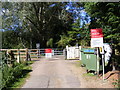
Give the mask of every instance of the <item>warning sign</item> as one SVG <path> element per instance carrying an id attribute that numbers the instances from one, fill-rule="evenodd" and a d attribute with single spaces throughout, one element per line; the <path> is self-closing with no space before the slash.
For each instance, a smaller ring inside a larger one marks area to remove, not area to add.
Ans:
<path id="1" fill-rule="evenodd" d="M 103 36 L 102 29 L 100 28 L 98 29 L 91 29 L 91 47 L 102 47 L 103 45 Z"/>

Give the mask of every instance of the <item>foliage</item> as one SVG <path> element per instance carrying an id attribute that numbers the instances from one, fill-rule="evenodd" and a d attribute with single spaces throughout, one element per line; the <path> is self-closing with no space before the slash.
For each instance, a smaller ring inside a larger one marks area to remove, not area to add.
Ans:
<path id="1" fill-rule="evenodd" d="M 59 40 L 60 36 L 63 32 L 65 32 L 70 29 L 70 25 L 72 21 L 72 18 L 69 18 L 71 14 L 65 10 L 65 5 L 68 3 L 52 2 L 2 2 L 2 11 L 3 27 L 3 48 L 34 48 L 36 47 L 36 43 L 40 43 L 42 45 L 40 46 L 46 48 L 50 38 L 56 38 L 52 40 L 54 42 L 52 46 L 56 47 L 56 42 Z M 10 34 L 11 32 L 15 33 L 11 35 Z"/>
<path id="2" fill-rule="evenodd" d="M 67 45 L 72 46 L 76 45 L 80 45 L 84 46 L 85 45 L 89 45 L 89 39 L 90 41 L 89 36 L 89 27 L 88 29 L 89 24 L 86 23 L 89 23 L 90 19 L 89 20 L 89 16 L 86 12 L 85 14 L 83 6 L 85 4 L 78 2 L 70 2 L 68 3 L 66 8 L 68 12 L 71 12 L 71 16 L 73 16 L 74 21 L 71 25 L 71 29 L 66 31 L 68 32 L 66 33 L 64 33 L 61 37 L 61 38 L 58 42 L 59 46 L 62 45 L 60 46 L 65 47 Z M 84 12 L 84 16 L 83 17 L 83 12 Z"/>
<path id="3" fill-rule="evenodd" d="M 90 38 L 89 35 L 89 30 L 92 28 L 103 28 L 104 36 L 104 41 L 107 42 L 112 42 L 115 48 L 119 50 L 120 42 L 120 35 L 119 31 L 120 25 L 120 18 L 119 14 L 120 12 L 119 7 L 120 9 L 120 5 L 119 3 L 99 2 L 91 2 L 87 3 L 87 2 L 83 3 L 75 2 L 28 2 L 15 2 L 3 2 L 2 5 L 2 10 L 3 28 L 3 44 L 3 48 L 34 48 L 36 47 L 36 43 L 40 43 L 41 44 L 41 48 L 44 47 L 57 47 L 57 46 L 61 47 L 65 47 L 65 45 L 76 45 L 77 42 L 79 42 L 79 45 L 89 45 Z M 91 20 L 91 21 L 90 25 L 85 24 L 85 19 L 88 24 L 89 20 L 89 16 L 90 14 Z M 89 14 L 87 14 L 86 14 L 84 18 L 81 14 L 84 10 Z M 82 27 L 80 27 L 81 23 L 81 19 L 83 23 Z"/>
<path id="4" fill-rule="evenodd" d="M 6 31 L 2 33 L 2 38 L 3 36 L 2 41 L 2 48 L 24 48 L 22 44 L 19 40 L 18 34 L 12 30 L 8 30 L 10 31 Z"/>
<path id="5" fill-rule="evenodd" d="M 14 82 L 14 84 L 12 84 L 10 88 L 21 88 L 25 83 L 27 78 L 28 79 L 30 77 L 29 72 L 33 71 L 31 70 L 31 66 L 27 66 L 23 68 L 22 73 L 22 77 L 18 78 L 17 81 Z"/>
<path id="6" fill-rule="evenodd" d="M 57 43 L 59 48 L 60 47 L 65 48 L 67 44 L 68 46 L 70 41 L 70 40 L 69 36 L 68 38 L 65 34 L 60 36 L 61 38 Z"/>
<path id="7" fill-rule="evenodd" d="M 115 3 L 110 2 L 112 3 L 108 2 L 94 2 L 89 3 L 85 3 L 85 7 L 84 5 L 86 11 L 91 17 L 91 23 L 89 28 L 91 29 L 92 28 L 103 28 L 105 42 L 110 43 L 110 42 L 114 45 L 115 49 L 116 47 L 119 51 L 120 49 L 119 50 L 120 45 L 120 30 L 119 32 L 120 26 L 120 15 L 119 17 L 120 12 L 119 7 L 120 9 L 120 3 L 114 2 Z"/>
<path id="8" fill-rule="evenodd" d="M 47 46 L 49 46 L 53 48 L 53 38 L 50 38 L 48 42 L 47 40 Z"/>
<path id="9" fill-rule="evenodd" d="M 1 60 L 3 61 L 2 66 L 0 69 L 2 72 L 0 73 L 0 77 L 2 77 L 2 81 L 1 79 L 2 83 L 1 87 L 2 86 L 1 88 L 3 89 L 10 88 L 14 85 L 15 82 L 19 80 L 19 78 L 21 78 L 25 76 L 25 74 L 29 73 L 24 71 L 29 70 L 25 68 L 27 67 L 27 66 L 31 64 L 31 62 L 26 62 L 22 63 L 24 62 L 19 63 L 15 62 L 11 65 L 5 63 L 5 62 L 7 58 L 3 57 L 5 58 Z"/>
<path id="10" fill-rule="evenodd" d="M 6 2 L 2 2 L 2 11 L 1 9 L 2 13 L 1 11 L 2 19 L 2 47 L 5 48 L 14 48 L 16 47 L 21 48 L 25 48 L 25 45 L 24 44 L 28 42 L 24 42 L 23 44 L 23 38 L 22 40 L 24 33 L 26 33 L 23 28 L 22 25 L 22 18 L 21 20 L 22 16 L 22 12 L 21 14 L 22 10 L 22 5 L 23 5 L 22 3 Z"/>
<path id="11" fill-rule="evenodd" d="M 14 82 L 18 79 L 16 78 L 17 76 L 19 78 L 22 74 L 23 64 L 15 65 L 13 69 L 13 67 L 9 67 L 7 64 L 3 64 L 2 71 L 2 75 L 3 73 L 2 78 L 2 88 L 6 88 L 10 87 L 12 83 L 10 82 Z"/>
<path id="12" fill-rule="evenodd" d="M 57 44 L 60 46 L 65 47 L 67 45 L 71 46 L 75 46 L 77 43 L 82 46 L 88 46 L 89 45 L 90 37 L 89 33 L 88 24 L 87 24 L 82 27 L 80 27 L 80 19 L 76 19 L 78 20 L 76 21 L 72 24 L 72 26 L 71 30 L 69 30 L 67 31 L 67 35 L 63 34 L 65 35 L 62 35 L 60 41 L 59 40 Z"/>

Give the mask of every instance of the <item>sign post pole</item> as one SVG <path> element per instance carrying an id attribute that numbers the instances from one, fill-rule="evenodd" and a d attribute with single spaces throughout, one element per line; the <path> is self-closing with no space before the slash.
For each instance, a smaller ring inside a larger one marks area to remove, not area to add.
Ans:
<path id="1" fill-rule="evenodd" d="M 100 52 L 102 55 L 102 63 L 103 75 L 103 82 L 105 79 L 105 56 L 104 47 L 102 47 L 100 51 Z"/>
<path id="2" fill-rule="evenodd" d="M 97 49 L 97 75 L 99 75 L 100 65 L 99 51 L 99 47 L 103 47 L 103 36 L 102 29 L 100 28 L 98 29 L 91 29 L 91 47 L 96 47 Z M 102 64 L 103 68 L 102 66 L 103 70 L 103 81 L 104 79 L 104 74 L 105 70 L 104 65 L 105 67 L 104 60 L 104 53 L 102 53 Z"/>
<path id="3" fill-rule="evenodd" d="M 37 52 L 38 56 L 37 58 L 41 57 L 40 56 L 40 43 L 36 43 L 36 47 L 38 50 L 38 54 Z"/>
<path id="4" fill-rule="evenodd" d="M 103 68 L 102 66 L 103 70 L 103 82 L 105 79 L 105 60 L 104 55 L 105 57 L 104 48 L 103 46 L 102 48 L 102 62 Z"/>
<path id="5" fill-rule="evenodd" d="M 97 74 L 99 77 L 99 48 L 97 46 Z"/>

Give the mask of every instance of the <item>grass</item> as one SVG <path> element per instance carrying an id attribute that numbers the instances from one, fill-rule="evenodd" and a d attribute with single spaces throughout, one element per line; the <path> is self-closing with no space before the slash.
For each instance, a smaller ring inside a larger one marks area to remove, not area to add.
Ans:
<path id="1" fill-rule="evenodd" d="M 20 79 L 19 77 L 18 80 L 15 82 L 14 83 L 11 87 L 12 88 L 21 88 L 25 83 L 27 78 L 28 79 L 30 76 L 29 72 L 33 71 L 32 70 L 32 67 L 30 65 L 34 63 L 34 61 L 28 61 L 26 64 L 28 65 L 24 67 L 22 71 L 23 74 Z"/>
<path id="2" fill-rule="evenodd" d="M 1 80 L 2 82 L 2 71 L 0 66 L 0 90 L 1 90 L 2 85 L 1 87 L 2 83 Z"/>
<path id="3" fill-rule="evenodd" d="M 96 76 L 92 73 L 84 73 L 83 76 Z"/>

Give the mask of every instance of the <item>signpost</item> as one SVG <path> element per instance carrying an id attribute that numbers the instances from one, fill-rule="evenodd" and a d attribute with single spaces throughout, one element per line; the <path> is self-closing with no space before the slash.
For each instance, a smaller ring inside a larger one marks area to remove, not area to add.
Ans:
<path id="1" fill-rule="evenodd" d="M 96 47 L 97 49 L 97 72 L 99 75 L 99 47 L 103 47 L 103 36 L 102 29 L 100 28 L 96 29 L 91 29 L 91 47 Z M 103 72 L 103 81 L 104 79 L 104 70 L 105 72 L 104 68 L 105 64 L 104 66 L 104 53 L 102 54 L 102 58 Z"/>
<path id="2" fill-rule="evenodd" d="M 36 48 L 39 49 L 40 49 L 40 43 L 36 43 Z"/>
<path id="3" fill-rule="evenodd" d="M 40 43 L 36 43 L 36 47 L 38 50 L 38 59 L 40 55 Z"/>

